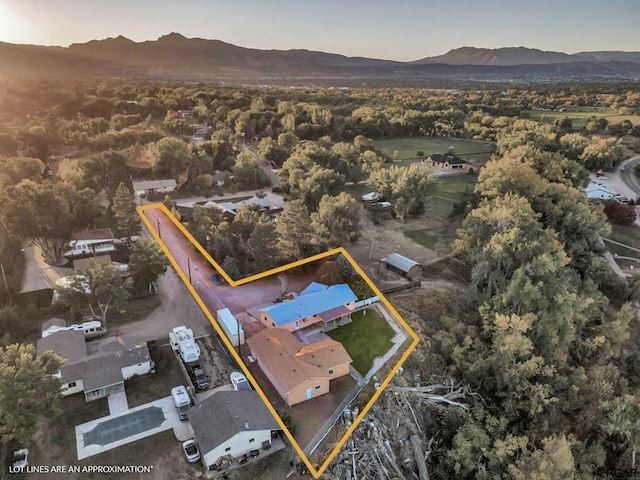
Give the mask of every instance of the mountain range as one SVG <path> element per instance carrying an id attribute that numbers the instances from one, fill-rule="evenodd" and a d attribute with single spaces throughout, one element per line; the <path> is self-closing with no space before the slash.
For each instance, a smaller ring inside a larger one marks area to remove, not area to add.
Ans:
<path id="1" fill-rule="evenodd" d="M 640 80 L 640 52 L 584 52 L 570 55 L 565 53 L 544 51 L 524 47 L 489 49 L 466 47 L 455 49 L 443 55 L 405 62 L 356 57 L 306 50 L 263 50 L 240 47 L 218 40 L 185 37 L 178 33 L 172 33 L 151 41 L 135 42 L 123 36 L 74 44 L 67 47 L 52 47 L 13 44 L 0 42 L 0 77 L 13 78 L 119 78 L 203 80 L 309 80 L 336 79 L 359 80 L 419 80 L 439 79 L 493 81 L 503 80 L 526 81 L 590 80 Z"/>

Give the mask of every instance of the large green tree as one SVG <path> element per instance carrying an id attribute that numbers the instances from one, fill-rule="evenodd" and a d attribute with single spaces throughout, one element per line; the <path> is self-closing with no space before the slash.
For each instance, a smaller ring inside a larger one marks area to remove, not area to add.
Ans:
<path id="1" fill-rule="evenodd" d="M 132 245 L 128 266 L 129 270 L 129 274 L 133 280 L 134 284 L 143 287 L 150 289 L 152 284 L 163 274 L 166 272 L 169 262 L 166 256 L 155 241 L 149 238 L 141 238 Z"/>
<path id="2" fill-rule="evenodd" d="M 360 215 L 360 205 L 349 193 L 342 192 L 336 196 L 324 195 L 320 200 L 317 212 L 312 214 L 313 223 L 321 238 L 324 237 L 328 243 L 334 246 L 338 246 L 343 245 L 349 242 L 355 242 L 360 236 L 360 229 L 359 225 Z"/>
<path id="3" fill-rule="evenodd" d="M 56 287 L 56 292 L 60 303 L 78 311 L 81 306 L 90 310 L 93 316 L 100 319 L 105 327 L 108 313 L 111 306 L 115 307 L 118 311 L 124 311 L 130 298 L 133 285 L 133 278 L 127 276 L 118 268 L 110 264 L 104 264 L 96 262 L 90 262 L 68 285 L 61 287 Z"/>
<path id="4" fill-rule="evenodd" d="M 61 380 L 55 375 L 63 364 L 63 360 L 56 354 L 50 351 L 37 356 L 33 345 L 14 344 L 0 348 L 0 433 L 2 444 L 2 458 L 0 466 L 6 473 L 5 460 L 8 456 L 7 445 L 14 441 L 23 446 L 31 445 L 36 431 L 38 418 L 54 415 L 60 395 Z"/>
<path id="5" fill-rule="evenodd" d="M 278 236 L 276 230 L 276 226 L 273 221 L 266 216 L 261 216 L 250 235 L 247 241 L 248 249 L 255 261 L 256 268 L 257 272 L 262 272 L 278 266 L 280 262 L 280 252 L 278 248 Z"/>
<path id="6" fill-rule="evenodd" d="M 113 198 L 113 204 L 112 209 L 116 225 L 116 234 L 120 237 L 130 237 L 140 233 L 140 220 L 137 214 L 136 209 L 135 197 L 131 189 L 127 187 L 124 183 L 120 183 Z"/>
<path id="7" fill-rule="evenodd" d="M 392 209 L 400 220 L 404 220 L 407 214 L 424 208 L 427 198 L 437 190 L 437 181 L 426 168 L 415 164 L 407 167 L 392 166 L 388 168 L 383 168 L 373 171 L 369 178 L 369 183 L 375 191 L 392 204 Z"/>
<path id="8" fill-rule="evenodd" d="M 291 261 L 298 260 L 310 255 L 317 253 L 317 240 L 313 229 L 310 215 L 308 210 L 302 200 L 293 200 L 286 203 L 284 208 L 278 219 L 276 230 L 278 234 L 278 240 L 277 247 L 282 258 Z"/>
<path id="9" fill-rule="evenodd" d="M 9 236 L 26 240 L 31 239 L 40 248 L 46 262 L 52 264 L 62 263 L 65 244 L 70 240 L 74 230 L 87 227 L 99 212 L 94 191 L 89 189 L 78 190 L 70 184 L 47 182 L 39 184 L 30 180 L 24 180 L 18 184 L 6 187 L 3 192 L 5 200 L 0 216 L 0 224 Z"/>

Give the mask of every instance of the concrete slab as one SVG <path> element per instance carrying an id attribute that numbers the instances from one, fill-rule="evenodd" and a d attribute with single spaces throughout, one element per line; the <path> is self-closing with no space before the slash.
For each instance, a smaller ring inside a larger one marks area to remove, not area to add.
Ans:
<path id="1" fill-rule="evenodd" d="M 117 393 L 108 396 L 108 402 L 110 414 L 111 416 L 115 416 L 119 414 L 126 413 L 129 409 L 128 403 L 125 391 Z"/>

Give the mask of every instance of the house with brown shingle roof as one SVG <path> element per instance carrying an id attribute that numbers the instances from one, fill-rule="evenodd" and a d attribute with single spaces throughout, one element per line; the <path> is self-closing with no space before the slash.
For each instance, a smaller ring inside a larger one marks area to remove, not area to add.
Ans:
<path id="1" fill-rule="evenodd" d="M 330 389 L 330 380 L 349 374 L 349 366 L 352 360 L 342 344 L 328 337 L 314 343 L 304 344 L 291 332 L 283 328 L 269 328 L 261 331 L 247 340 L 251 353 L 266 376 L 283 399 L 287 405 L 291 406 L 327 393 Z"/>

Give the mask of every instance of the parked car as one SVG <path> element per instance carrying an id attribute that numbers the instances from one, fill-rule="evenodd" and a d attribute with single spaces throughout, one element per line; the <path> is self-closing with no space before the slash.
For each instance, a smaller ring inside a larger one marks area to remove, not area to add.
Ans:
<path id="1" fill-rule="evenodd" d="M 230 375 L 231 382 L 235 391 L 248 391 L 252 390 L 250 385 L 246 377 L 240 372 L 234 370 Z"/>
<path id="2" fill-rule="evenodd" d="M 614 198 L 620 202 L 624 203 L 628 203 L 630 201 L 627 197 L 620 194 L 616 194 L 615 196 L 614 194 Z"/>
<path id="3" fill-rule="evenodd" d="M 598 179 L 603 180 L 607 180 L 607 177 L 603 174 L 598 174 L 597 177 Z"/>
<path id="4" fill-rule="evenodd" d="M 20 469 L 28 466 L 28 457 L 29 451 L 27 448 L 14 451 L 13 456 L 13 461 L 12 459 L 14 469 Z"/>
<path id="5" fill-rule="evenodd" d="M 186 366 L 187 371 L 193 383 L 198 390 L 206 390 L 209 386 L 209 378 L 199 364 Z"/>
<path id="6" fill-rule="evenodd" d="M 188 462 L 191 463 L 195 463 L 199 461 L 201 457 L 199 449 L 194 439 L 187 439 L 182 445 L 183 451 Z"/>

